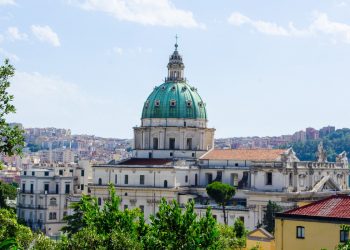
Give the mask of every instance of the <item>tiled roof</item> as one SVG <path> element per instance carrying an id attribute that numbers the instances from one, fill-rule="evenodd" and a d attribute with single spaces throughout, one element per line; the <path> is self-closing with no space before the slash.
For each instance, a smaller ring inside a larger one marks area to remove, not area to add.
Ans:
<path id="1" fill-rule="evenodd" d="M 172 162 L 172 160 L 170 159 L 163 159 L 145 158 L 132 158 L 118 163 L 118 165 L 165 165 Z"/>
<path id="2" fill-rule="evenodd" d="M 319 217 L 344 218 L 350 218 L 350 196 L 344 195 L 334 195 L 329 197 L 312 203 L 298 208 L 287 211 L 281 214 L 283 216 L 284 214 L 289 215 L 295 215 Z"/>
<path id="3" fill-rule="evenodd" d="M 243 160 L 252 161 L 280 161 L 281 159 L 281 154 L 285 152 L 287 150 L 283 149 L 214 149 L 203 155 L 200 159 L 207 160 L 232 160 L 245 161 Z"/>

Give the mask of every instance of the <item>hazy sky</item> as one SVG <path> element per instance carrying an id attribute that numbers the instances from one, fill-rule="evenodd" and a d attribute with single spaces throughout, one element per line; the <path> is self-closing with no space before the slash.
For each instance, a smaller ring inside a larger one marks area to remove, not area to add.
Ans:
<path id="1" fill-rule="evenodd" d="M 210 126 L 216 128 L 216 137 L 287 134 L 311 126 L 318 128 L 331 124 L 337 127 L 350 127 L 349 104 L 350 88 L 350 1 L 338 0 L 281 1 L 241 0 L 214 1 L 164 0 L 70 0 L 55 1 L 19 0 L 0 0 L 0 60 L 9 57 L 17 70 L 10 92 L 15 95 L 16 114 L 10 120 L 23 123 L 25 127 L 43 127 L 48 126 L 71 128 L 73 133 L 84 133 L 102 136 L 132 138 L 132 127 L 139 124 L 143 103 L 155 86 L 161 84 L 167 73 L 166 65 L 174 47 L 175 34 L 179 35 L 179 51 L 184 56 L 185 74 L 191 85 L 195 86 L 206 103 Z"/>

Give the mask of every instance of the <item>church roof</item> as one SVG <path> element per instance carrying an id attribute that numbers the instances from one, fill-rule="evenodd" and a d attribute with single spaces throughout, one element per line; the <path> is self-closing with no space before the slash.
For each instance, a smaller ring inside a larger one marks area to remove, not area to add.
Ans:
<path id="1" fill-rule="evenodd" d="M 283 149 L 213 149 L 205 154 L 199 159 L 204 160 L 227 160 L 248 161 L 280 161 L 281 159 L 281 155 L 287 150 Z"/>
<path id="2" fill-rule="evenodd" d="M 187 83 L 184 77 L 184 65 L 182 59 L 182 57 L 177 50 L 178 46 L 176 42 L 175 46 L 175 50 L 169 59 L 168 68 L 168 76 L 165 80 L 165 82 L 154 88 L 154 89 L 145 101 L 142 112 L 142 119 L 147 118 L 171 118 L 194 119 L 207 119 L 205 104 L 195 88 Z"/>
<path id="3" fill-rule="evenodd" d="M 309 216 L 314 218 L 316 217 L 339 218 L 345 218 L 350 219 L 350 196 L 344 195 L 334 195 L 327 198 L 314 202 L 310 204 L 281 213 L 279 217 L 282 217 L 286 215 L 305 216 Z"/>
<path id="4" fill-rule="evenodd" d="M 207 119 L 207 115 L 206 111 L 205 104 L 202 99 L 198 93 L 196 88 L 190 86 L 185 82 L 166 82 L 155 88 L 154 89 L 147 99 L 144 105 L 142 113 L 142 119 L 147 118 L 176 118 L 199 119 Z"/>

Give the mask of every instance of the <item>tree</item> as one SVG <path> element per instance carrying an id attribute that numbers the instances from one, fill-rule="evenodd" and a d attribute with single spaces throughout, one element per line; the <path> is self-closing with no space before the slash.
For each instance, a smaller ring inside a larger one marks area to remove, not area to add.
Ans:
<path id="1" fill-rule="evenodd" d="M 0 208 L 6 208 L 7 206 L 6 202 L 6 198 L 13 199 L 15 199 L 17 194 L 17 190 L 15 186 L 11 184 L 4 183 L 0 181 Z"/>
<path id="2" fill-rule="evenodd" d="M 14 76 L 15 71 L 14 67 L 10 64 L 8 59 L 5 59 L 4 65 L 0 66 L 0 136 L 1 140 L 0 145 L 0 153 L 11 156 L 17 154 L 21 154 L 24 144 L 24 140 L 23 131 L 17 126 L 11 126 L 5 119 L 8 114 L 15 113 L 16 111 L 15 107 L 12 103 L 13 99 L 13 95 L 10 95 L 7 91 L 10 86 L 9 79 Z"/>
<path id="3" fill-rule="evenodd" d="M 220 249 L 241 249 L 245 247 L 246 245 L 246 230 L 244 226 L 244 223 L 239 219 L 237 219 L 234 224 L 234 226 L 222 225 L 219 226 L 220 230 L 220 241 L 219 239 L 220 245 Z"/>
<path id="4" fill-rule="evenodd" d="M 267 205 L 267 209 L 264 216 L 263 221 L 264 228 L 269 232 L 272 233 L 274 233 L 275 225 L 275 214 L 282 211 L 282 207 L 277 204 L 277 203 L 270 201 L 269 201 Z"/>
<path id="5" fill-rule="evenodd" d="M 215 181 L 210 184 L 206 187 L 206 190 L 208 194 L 211 198 L 215 200 L 215 202 L 221 206 L 223 211 L 224 217 L 224 222 L 227 226 L 226 204 L 227 206 L 228 201 L 235 195 L 235 188 L 231 186 L 230 185 Z"/>
<path id="6" fill-rule="evenodd" d="M 206 212 L 205 216 L 197 219 L 197 215 L 194 211 L 194 202 L 192 201 L 187 203 L 184 212 L 176 201 L 168 202 L 163 198 L 161 201 L 159 208 L 159 212 L 154 216 L 150 216 L 150 224 L 148 233 L 142 238 L 144 249 L 166 249 L 170 250 L 181 249 L 217 249 L 219 236 L 217 224 L 211 213 L 210 207 Z"/>
<path id="7" fill-rule="evenodd" d="M 120 199 L 116 194 L 113 184 L 109 186 L 109 197 L 106 199 L 102 208 L 99 207 L 96 198 L 92 198 L 88 196 L 83 196 L 79 202 L 72 205 L 75 214 L 66 217 L 67 225 L 62 230 L 67 233 L 68 237 L 67 239 L 63 239 L 59 244 L 61 249 L 141 249 L 140 235 L 147 227 L 144 223 L 141 212 L 137 209 L 132 209 L 120 210 Z"/>
<path id="8" fill-rule="evenodd" d="M 19 248 L 27 249 L 29 246 L 33 239 L 33 234 L 29 228 L 25 226 L 18 223 L 17 220 L 16 214 L 11 210 L 4 209 L 0 209 L 0 245 L 3 244 L 9 246 L 16 246 Z M 3 249 L 9 249 L 8 247 Z"/>

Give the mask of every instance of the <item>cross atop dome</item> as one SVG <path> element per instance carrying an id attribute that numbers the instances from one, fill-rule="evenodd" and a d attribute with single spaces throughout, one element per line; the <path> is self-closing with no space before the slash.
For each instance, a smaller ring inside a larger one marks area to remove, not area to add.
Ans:
<path id="1" fill-rule="evenodd" d="M 178 37 L 177 33 L 175 37 L 176 41 L 175 46 L 175 51 L 177 51 L 178 45 L 177 40 L 178 42 Z"/>

